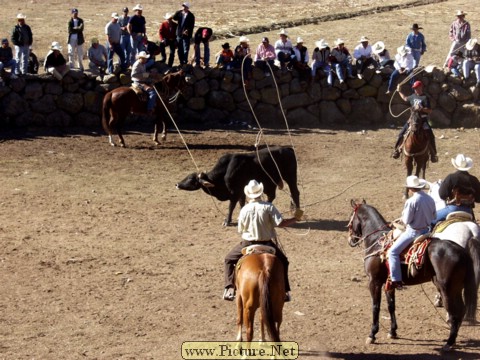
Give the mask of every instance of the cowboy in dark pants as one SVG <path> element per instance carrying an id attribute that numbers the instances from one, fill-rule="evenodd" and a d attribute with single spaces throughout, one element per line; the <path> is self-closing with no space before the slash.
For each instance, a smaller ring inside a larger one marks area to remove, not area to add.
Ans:
<path id="1" fill-rule="evenodd" d="M 288 278 L 288 261 L 286 257 L 274 242 L 276 238 L 275 227 L 286 227 L 296 222 L 301 216 L 301 210 L 296 216 L 296 218 L 284 219 L 280 213 L 272 203 L 260 200 L 263 193 L 263 184 L 259 183 L 255 180 L 251 180 L 244 190 L 249 202 L 240 211 L 238 222 L 238 230 L 242 235 L 243 240 L 231 250 L 225 259 L 225 289 L 223 299 L 231 301 L 235 298 L 234 278 L 235 266 L 238 261 L 242 256 L 241 250 L 245 247 L 254 244 L 258 244 L 270 246 L 274 248 L 277 256 L 284 266 L 286 296 L 285 301 L 290 301 L 290 288 Z"/>

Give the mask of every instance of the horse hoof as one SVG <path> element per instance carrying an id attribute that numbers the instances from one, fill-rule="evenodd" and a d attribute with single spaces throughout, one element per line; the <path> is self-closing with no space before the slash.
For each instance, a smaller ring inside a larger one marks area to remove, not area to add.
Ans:
<path id="1" fill-rule="evenodd" d="M 374 344 L 375 343 L 375 339 L 370 337 L 367 337 L 366 341 L 366 345 Z"/>
<path id="2" fill-rule="evenodd" d="M 441 295 L 437 294 L 435 297 L 434 306 L 437 307 L 443 307 L 443 303 Z"/>
<path id="3" fill-rule="evenodd" d="M 390 339 L 396 339 L 399 337 L 395 334 L 388 333 L 387 338 Z"/>
<path id="4" fill-rule="evenodd" d="M 443 352 L 448 352 L 452 351 L 453 347 L 454 346 L 450 345 L 447 344 L 443 346 L 442 349 Z"/>

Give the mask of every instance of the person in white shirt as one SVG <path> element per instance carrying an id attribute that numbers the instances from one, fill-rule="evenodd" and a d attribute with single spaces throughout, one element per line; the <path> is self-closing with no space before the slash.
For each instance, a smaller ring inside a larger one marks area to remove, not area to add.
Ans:
<path id="1" fill-rule="evenodd" d="M 395 56 L 395 61 L 394 65 L 395 69 L 392 73 L 390 77 L 386 94 L 390 94 L 392 90 L 396 85 L 397 78 L 402 74 L 406 75 L 408 76 L 414 67 L 414 59 L 411 53 L 409 48 L 404 45 L 397 48 L 397 53 Z M 413 77 L 410 82 L 413 84 Z"/>
<path id="2" fill-rule="evenodd" d="M 277 59 L 279 61 L 282 71 L 287 71 L 287 64 L 289 65 L 288 68 L 290 71 L 295 61 L 295 55 L 292 42 L 288 38 L 288 32 L 282 28 L 279 33 L 280 39 L 276 41 L 274 46 Z"/>
<path id="3" fill-rule="evenodd" d="M 294 68 L 299 72 L 299 76 L 300 80 L 308 80 L 311 76 L 311 70 L 308 64 L 310 60 L 308 50 L 303 44 L 304 42 L 302 38 L 298 36 L 296 46 L 294 47 L 294 51 L 296 60 L 294 64 Z"/>
<path id="4" fill-rule="evenodd" d="M 321 69 L 327 76 L 327 82 L 329 86 L 333 86 L 333 74 L 331 68 L 329 57 L 330 57 L 330 49 L 327 42 L 323 38 L 315 43 L 316 47 L 313 52 L 312 59 L 312 77 L 316 77 L 317 70 Z"/>
<path id="5" fill-rule="evenodd" d="M 107 65 L 107 57 L 108 55 L 105 46 L 99 44 L 99 40 L 96 38 L 91 38 L 91 46 L 88 50 L 89 68 L 92 73 L 96 75 L 101 75 L 105 74 L 105 72 Z"/>
<path id="6" fill-rule="evenodd" d="M 151 86 L 149 77 L 151 77 L 149 73 L 146 69 L 146 63 L 149 59 L 149 55 L 144 51 L 142 51 L 137 54 L 137 61 L 133 65 L 131 71 L 131 78 L 134 86 L 139 88 L 148 94 L 147 111 L 147 115 L 153 116 L 155 112 L 157 94 L 153 86 Z"/>
<path id="7" fill-rule="evenodd" d="M 353 56 L 356 60 L 356 64 L 355 62 L 358 77 L 361 78 L 364 71 L 367 67 L 371 65 L 377 68 L 378 64 L 372 56 L 373 54 L 372 48 L 369 44 L 369 40 L 366 36 L 362 36 L 359 42 L 359 44 L 355 47 Z"/>

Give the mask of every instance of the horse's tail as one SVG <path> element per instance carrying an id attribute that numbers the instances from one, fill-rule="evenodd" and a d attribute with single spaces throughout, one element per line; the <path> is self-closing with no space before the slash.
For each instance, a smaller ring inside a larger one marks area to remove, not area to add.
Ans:
<path id="1" fill-rule="evenodd" d="M 110 126 L 110 119 L 111 115 L 110 110 L 112 106 L 112 92 L 108 92 L 104 97 L 102 107 L 102 126 L 107 135 L 111 135 L 112 132 Z"/>
<path id="2" fill-rule="evenodd" d="M 466 245 L 466 249 L 469 255 L 471 262 L 468 267 L 466 277 L 465 289 L 464 291 L 465 301 L 467 309 L 465 318 L 466 320 L 474 323 L 476 318 L 476 314 L 478 298 L 478 289 L 480 282 L 480 240 L 474 237 L 469 239 Z"/>
<path id="3" fill-rule="evenodd" d="M 261 313 L 263 321 L 266 327 L 268 333 L 272 341 L 276 342 L 280 342 L 279 333 L 275 324 L 275 320 L 273 311 L 273 307 L 270 290 L 271 283 L 272 271 L 274 264 L 276 258 L 272 256 L 265 256 L 264 268 L 260 275 L 259 279 L 260 291 L 260 301 Z"/>

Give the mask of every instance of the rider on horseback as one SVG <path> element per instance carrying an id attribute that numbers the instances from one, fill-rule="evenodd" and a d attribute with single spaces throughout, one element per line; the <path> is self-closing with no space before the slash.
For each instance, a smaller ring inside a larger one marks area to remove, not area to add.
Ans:
<path id="1" fill-rule="evenodd" d="M 428 116 L 432 111 L 428 97 L 423 92 L 423 83 L 420 81 L 416 81 L 412 87 L 414 93 L 408 96 L 404 95 L 400 90 L 400 86 L 397 87 L 397 90 L 402 99 L 409 102 L 413 109 L 418 110 L 423 121 L 423 127 L 430 137 L 430 154 L 432 163 L 438 162 L 438 160 L 434 134 L 428 122 Z M 395 159 L 399 158 L 404 136 L 409 126 L 408 121 L 403 127 L 398 137 L 392 157 Z"/>
<path id="2" fill-rule="evenodd" d="M 147 110 L 147 114 L 153 116 L 155 111 L 156 99 L 157 95 L 154 87 L 150 85 L 149 76 L 150 78 L 150 73 L 146 69 L 146 64 L 150 56 L 144 51 L 142 51 L 137 54 L 137 61 L 133 64 L 131 72 L 131 77 L 133 82 L 133 86 L 137 87 L 148 94 Z"/>
<path id="3" fill-rule="evenodd" d="M 406 230 L 397 238 L 388 252 L 388 258 L 390 270 L 391 288 L 402 289 L 402 274 L 400 260 L 400 255 L 404 249 L 410 245 L 414 241 L 416 237 L 428 232 L 431 221 L 436 217 L 435 201 L 429 195 L 422 191 L 426 184 L 426 180 L 419 179 L 415 174 L 407 177 L 405 186 L 413 195 L 405 202 L 402 214 L 402 221 L 406 226 Z"/>
<path id="4" fill-rule="evenodd" d="M 233 301 L 235 297 L 234 279 L 235 265 L 242 256 L 242 249 L 253 244 L 260 244 L 270 246 L 274 248 L 277 256 L 284 266 L 286 296 L 285 301 L 290 301 L 290 288 L 288 278 L 288 259 L 279 248 L 274 241 L 276 237 L 275 227 L 286 227 L 296 222 L 297 218 L 284 219 L 280 213 L 272 203 L 266 201 L 262 201 L 261 197 L 263 193 L 263 184 L 259 183 L 255 180 L 251 180 L 244 189 L 248 202 L 240 211 L 238 222 L 238 232 L 242 234 L 242 241 L 232 249 L 225 259 L 225 288 L 223 298 L 224 300 Z"/>
<path id="5" fill-rule="evenodd" d="M 468 173 L 468 172 L 473 166 L 473 161 L 471 158 L 467 157 L 462 154 L 458 154 L 456 157 L 451 159 L 453 165 L 457 170 L 457 171 L 447 176 L 441 184 L 439 191 L 439 197 L 447 202 L 446 207 L 438 211 L 436 219 L 432 223 L 434 226 L 437 222 L 445 220 L 449 213 L 457 211 L 463 211 L 474 215 L 473 208 L 475 206 L 475 202 L 480 202 L 480 182 L 477 177 Z"/>

